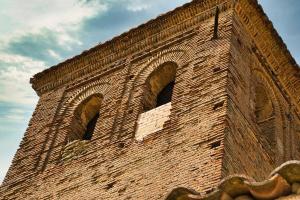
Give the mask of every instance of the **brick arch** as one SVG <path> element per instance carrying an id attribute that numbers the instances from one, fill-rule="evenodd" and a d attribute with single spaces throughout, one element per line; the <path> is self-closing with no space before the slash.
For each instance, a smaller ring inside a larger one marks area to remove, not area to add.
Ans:
<path id="1" fill-rule="evenodd" d="M 107 105 L 107 103 L 111 97 L 113 93 L 114 88 L 110 83 L 106 82 L 104 82 L 96 81 L 85 86 L 76 91 L 73 95 L 66 100 L 60 112 L 59 116 L 61 120 L 60 120 L 62 123 L 60 127 L 66 130 L 65 135 L 65 139 L 67 140 L 68 139 L 68 135 L 71 134 L 72 130 L 71 129 L 71 125 L 74 119 L 75 113 L 76 115 L 76 110 L 83 101 L 93 96 L 96 96 L 102 98 L 101 105 Z"/>
<path id="2" fill-rule="evenodd" d="M 153 72 L 160 66 L 165 63 L 169 62 L 174 63 L 177 65 L 177 70 L 186 65 L 190 63 L 190 56 L 187 54 L 189 47 L 185 45 L 184 49 L 179 49 L 173 48 L 159 52 L 153 58 L 149 59 L 146 63 L 142 65 L 140 70 L 138 72 L 133 81 L 129 95 L 129 99 L 128 103 L 129 105 L 132 100 L 134 96 L 136 96 L 140 95 L 141 90 L 137 91 L 134 90 L 140 85 L 144 85 L 145 84 L 147 79 L 150 75 Z M 128 104 L 127 107 L 129 106 Z"/>
<path id="3" fill-rule="evenodd" d="M 189 63 L 190 61 L 190 56 L 186 53 L 188 52 L 188 48 L 186 45 L 183 49 L 171 48 L 167 50 L 162 51 L 158 53 L 152 58 L 148 60 L 145 64 L 141 66 L 141 68 L 138 72 L 133 82 L 132 88 L 130 92 L 129 102 L 130 101 L 131 101 L 133 97 L 134 96 L 138 96 L 142 94 L 143 90 L 141 90 L 135 91 L 135 89 L 141 85 L 145 85 L 149 76 L 162 65 L 168 63 L 172 63 L 176 65 L 176 75 L 178 71 L 178 70 Z"/>
<path id="4" fill-rule="evenodd" d="M 151 73 L 156 70 L 159 66 L 165 63 L 170 62 L 175 63 L 178 67 L 179 68 L 189 63 L 190 58 L 189 57 L 185 50 L 171 50 L 167 51 L 164 51 L 158 54 L 152 59 L 151 59 L 145 64 L 144 64 L 136 77 L 134 81 L 135 85 L 138 84 L 144 83 Z"/>
<path id="5" fill-rule="evenodd" d="M 267 92 L 270 97 L 272 97 L 273 101 L 272 101 L 274 108 L 276 114 L 280 114 L 279 115 L 281 118 L 283 116 L 283 112 L 281 108 L 280 104 L 278 100 L 278 98 L 275 92 L 275 88 L 272 85 L 273 80 L 272 80 L 266 76 L 264 72 L 260 70 L 254 68 L 253 73 L 258 81 L 265 87 Z"/>
<path id="6" fill-rule="evenodd" d="M 91 96 L 95 95 L 99 95 L 102 96 L 103 100 L 101 101 L 105 102 L 108 98 L 109 99 L 112 93 L 111 91 L 112 89 L 111 85 L 108 83 L 95 82 L 93 83 L 88 85 L 84 87 L 78 91 L 67 100 L 62 110 L 64 110 L 62 112 L 66 114 L 72 114 L 75 110 L 83 101 Z"/>
<path id="7" fill-rule="evenodd" d="M 282 161 L 284 153 L 284 149 L 280 146 L 284 146 L 284 138 L 282 120 L 283 122 L 283 111 L 275 91 L 275 89 L 273 85 L 273 80 L 269 77 L 265 75 L 265 72 L 259 69 L 254 69 L 253 71 L 253 75 L 254 75 L 256 80 L 260 86 L 262 86 L 270 99 L 272 103 L 275 120 L 274 119 L 275 129 L 274 137 L 276 144 L 276 150 L 275 154 L 276 156 L 275 161 L 280 162 Z M 282 140 L 280 145 L 278 139 Z"/>

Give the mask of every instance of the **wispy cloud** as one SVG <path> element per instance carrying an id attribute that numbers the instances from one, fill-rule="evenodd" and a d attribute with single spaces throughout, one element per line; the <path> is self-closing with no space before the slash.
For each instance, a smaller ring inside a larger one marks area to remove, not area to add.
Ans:
<path id="1" fill-rule="evenodd" d="M 29 84 L 29 79 L 33 75 L 49 66 L 61 61 L 72 54 L 72 49 L 83 44 L 78 37 L 78 33 L 82 26 L 84 21 L 93 17 L 106 10 L 106 6 L 100 2 L 94 2 L 87 4 L 80 3 L 78 0 L 55 0 L 47 2 L 38 0 L 31 0 L 21 6 L 19 0 L 5 0 L 1 2 L 1 7 L 6 9 L 0 10 L 0 80 L 0 102 L 13 103 L 24 105 L 31 105 L 35 104 L 37 98 Z"/>
<path id="2" fill-rule="evenodd" d="M 33 91 L 29 86 L 29 80 L 32 75 L 44 69 L 45 69 L 45 63 L 41 61 L 37 61 L 32 59 L 28 57 L 24 57 L 19 55 L 7 54 L 0 54 L 0 102 L 12 103 L 24 105 L 31 105 L 35 103 L 37 98 Z"/>
<path id="3" fill-rule="evenodd" d="M 43 60 L 48 66 L 56 63 L 59 57 L 56 55 L 62 55 L 63 58 L 70 56 L 73 46 L 83 45 L 78 36 L 78 32 L 81 28 L 84 21 L 95 16 L 102 12 L 106 12 L 106 5 L 99 2 L 95 2 L 87 4 L 80 3 L 78 0 L 66 0 L 62 1 L 58 0 L 53 0 L 48 2 L 37 0 L 30 0 L 30 3 L 20 5 L 17 0 L 4 0 L 0 7 L 6 8 L 0 10 L 0 33 L 0 51 L 16 55 L 20 55 L 37 60 Z"/>
<path id="4" fill-rule="evenodd" d="M 30 0 L 25 2 L 18 0 L 2 0 L 0 12 L 0 106 L 0 184 L 3 179 L 6 172 L 10 164 L 11 160 L 25 130 L 34 106 L 38 99 L 35 93 L 29 84 L 29 80 L 34 74 L 43 70 L 50 65 L 54 64 L 77 52 L 72 51 L 83 45 L 79 33 L 84 21 L 93 17 L 106 10 L 105 5 L 100 2 L 95 2 L 88 4 L 81 3 L 77 0 L 54 0 L 50 1 Z"/>
<path id="5" fill-rule="evenodd" d="M 146 10 L 151 8 L 152 4 L 151 6 L 151 3 L 148 2 L 143 0 L 132 0 L 128 3 L 127 8 L 130 11 L 134 11 L 134 12 Z"/>
<path id="6" fill-rule="evenodd" d="M 51 30 L 54 32 L 58 33 L 58 37 L 62 37 L 62 41 L 64 41 L 65 35 L 70 31 L 75 31 L 79 28 L 81 23 L 84 19 L 92 17 L 105 9 L 105 5 L 103 5 L 99 2 L 94 2 L 90 4 L 83 4 L 78 2 L 78 0 L 63 0 L 65 1 L 56 0 L 48 1 L 48 2 L 37 0 L 30 0 L 30 2 L 20 5 L 20 0 L 5 0 L 1 2 L 1 7 L 6 9 L 1 9 L 1 13 L 0 24 L 4 24 L 0 30 L 4 35 L 0 36 L 0 39 L 8 39 L 17 37 L 25 35 L 29 32 L 34 34 L 35 33 L 40 33 L 40 30 L 45 29 Z M 9 23 L 6 21 L 9 20 Z"/>
<path id="7" fill-rule="evenodd" d="M 17 108 L 13 108 L 9 109 L 4 113 L 6 114 L 0 114 L 0 120 L 5 121 L 19 122 L 23 122 L 25 119 L 26 121 L 25 114 L 28 112 L 26 108 L 22 108 L 21 107 Z"/>
<path id="8" fill-rule="evenodd" d="M 55 59 L 60 60 L 62 60 L 62 57 L 57 53 L 53 50 L 51 49 L 46 50 L 48 51 L 49 55 Z"/>

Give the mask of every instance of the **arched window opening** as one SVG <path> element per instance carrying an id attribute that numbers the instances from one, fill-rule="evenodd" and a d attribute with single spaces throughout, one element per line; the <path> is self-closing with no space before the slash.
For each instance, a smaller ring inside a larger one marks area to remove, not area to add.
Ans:
<path id="1" fill-rule="evenodd" d="M 170 120 L 171 108 L 172 108 L 171 101 L 175 84 L 175 80 L 177 65 L 172 62 L 168 62 L 159 66 L 156 70 L 151 73 L 147 79 L 145 84 L 145 88 L 143 96 L 143 100 L 144 112 L 140 114 L 137 124 L 137 128 L 135 137 L 138 141 L 142 141 L 148 136 L 153 133 L 157 132 L 163 129 L 166 122 Z"/>
<path id="2" fill-rule="evenodd" d="M 177 66 L 176 64 L 171 62 L 167 62 L 158 67 L 155 71 L 151 73 L 146 82 L 146 87 L 144 95 L 144 110 L 147 111 L 171 102 L 171 100 L 175 83 L 176 70 Z"/>
<path id="3" fill-rule="evenodd" d="M 275 133 L 276 131 L 275 114 L 273 104 L 271 99 L 264 87 L 258 85 L 255 89 L 255 114 L 256 122 L 260 130 L 260 133 L 263 145 L 266 150 L 269 151 L 270 155 L 274 155 L 274 151 L 276 143 Z"/>
<path id="4" fill-rule="evenodd" d="M 96 125 L 97 122 L 100 117 L 100 116 L 99 112 L 102 100 L 102 96 L 100 95 L 93 95 L 84 100 L 77 108 L 75 111 L 75 115 L 73 121 L 71 125 L 72 129 L 72 132 L 69 140 L 73 141 L 74 140 L 91 140 L 95 131 Z"/>

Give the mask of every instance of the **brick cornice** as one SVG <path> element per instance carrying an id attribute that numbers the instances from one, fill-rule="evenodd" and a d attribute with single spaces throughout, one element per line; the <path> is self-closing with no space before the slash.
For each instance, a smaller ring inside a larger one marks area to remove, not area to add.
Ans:
<path id="1" fill-rule="evenodd" d="M 285 96 L 291 97 L 292 101 L 298 109 L 298 113 L 300 110 L 300 69 L 296 62 L 288 50 L 286 45 L 273 26 L 272 22 L 268 18 L 264 12 L 262 8 L 257 2 L 257 0 L 237 0 L 235 6 L 235 11 L 237 15 L 248 31 L 252 38 L 260 53 L 271 70 L 272 77 L 279 85 L 282 91 L 288 95 Z"/>
<path id="2" fill-rule="evenodd" d="M 94 71 L 101 69 L 102 73 L 113 70 L 115 65 L 119 65 L 119 61 L 129 56 L 142 54 L 155 46 L 159 46 L 162 42 L 176 37 L 178 33 L 184 33 L 185 31 L 189 31 L 197 24 L 202 21 L 211 17 L 215 14 L 215 6 L 219 5 L 221 10 L 225 10 L 231 7 L 233 1 L 229 0 L 195 0 L 158 17 L 127 32 L 89 50 L 85 51 L 81 54 L 43 71 L 35 75 L 31 80 L 32 86 L 36 91 L 38 95 L 75 80 Z"/>

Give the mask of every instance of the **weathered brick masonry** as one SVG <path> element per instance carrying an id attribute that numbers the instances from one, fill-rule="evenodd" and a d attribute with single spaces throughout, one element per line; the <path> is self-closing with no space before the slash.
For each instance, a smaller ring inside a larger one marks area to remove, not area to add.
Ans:
<path id="1" fill-rule="evenodd" d="M 0 190 L 0 199 L 117 199 L 162 200 L 174 188 L 181 186 L 195 189 L 203 194 L 210 192 L 225 176 L 237 173 L 246 174 L 262 180 L 277 166 L 287 160 L 300 158 L 300 115 L 299 111 L 300 93 L 300 75 L 298 67 L 274 29 L 255 0 L 195 0 L 172 11 L 58 65 L 50 68 L 34 76 L 31 81 L 33 86 L 40 98 L 26 132 Z M 155 109 L 162 88 L 175 81 L 171 102 Z M 86 131 L 93 121 L 96 122 L 92 137 Z M 215 14 L 217 5 L 220 11 L 217 27 Z M 212 38 L 215 31 L 219 37 Z M 99 112 L 99 119 L 95 118 Z"/>

